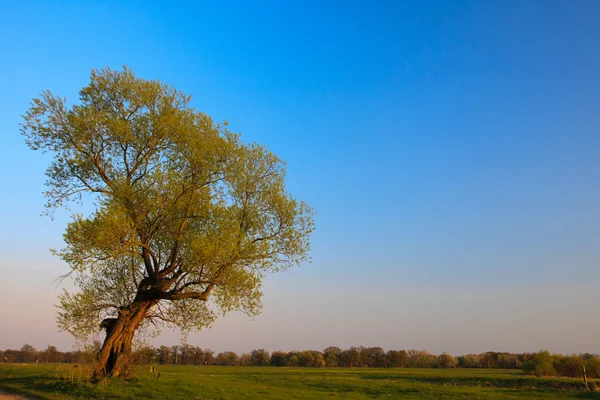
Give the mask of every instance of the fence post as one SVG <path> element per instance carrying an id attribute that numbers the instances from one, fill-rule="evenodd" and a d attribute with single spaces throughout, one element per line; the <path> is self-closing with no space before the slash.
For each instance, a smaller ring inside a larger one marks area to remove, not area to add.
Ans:
<path id="1" fill-rule="evenodd" d="M 582 366 L 582 370 L 584 383 L 585 389 L 588 391 L 590 391 L 590 386 L 589 388 L 588 380 L 586 372 L 585 366 Z"/>

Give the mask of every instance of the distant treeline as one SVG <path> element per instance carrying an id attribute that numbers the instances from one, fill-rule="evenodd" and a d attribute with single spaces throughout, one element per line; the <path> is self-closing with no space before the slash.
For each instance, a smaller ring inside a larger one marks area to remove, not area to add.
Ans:
<path id="1" fill-rule="evenodd" d="M 537 353 L 527 353 L 487 352 L 479 354 L 469 354 L 456 357 L 446 353 L 435 355 L 423 350 L 390 350 L 386 352 L 380 347 L 353 347 L 346 349 L 332 346 L 320 351 L 309 350 L 284 352 L 280 351 L 269 352 L 263 349 L 256 349 L 248 353 L 238 354 L 232 351 L 216 353 L 211 350 L 185 344 L 178 346 L 161 346 L 157 348 L 146 345 L 138 344 L 132 356 L 135 364 L 155 364 L 245 366 L 310 367 L 413 368 L 487 368 L 522 369 L 525 374 L 547 376 L 582 377 L 584 367 L 588 377 L 600 378 L 600 358 L 598 354 L 562 355 L 541 351 Z M 88 363 L 92 361 L 95 353 L 100 347 L 100 343 L 96 343 L 85 350 L 64 352 L 58 351 L 55 346 L 49 346 L 44 350 L 39 351 L 27 344 L 19 350 L 8 350 L 0 351 L 0 360 L 6 363 Z"/>

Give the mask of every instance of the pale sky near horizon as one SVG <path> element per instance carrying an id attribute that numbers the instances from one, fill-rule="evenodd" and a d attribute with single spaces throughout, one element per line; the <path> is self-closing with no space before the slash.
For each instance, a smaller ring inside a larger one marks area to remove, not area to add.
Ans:
<path id="1" fill-rule="evenodd" d="M 600 352 L 600 318 L 597 311 L 600 293 L 600 2 L 591 1 L 342 1 L 202 2 L 36 1 L 0 2 L 0 110 L 0 177 L 4 195 L 0 196 L 0 349 L 19 348 L 26 342 L 39 349 L 51 344 L 67 351 L 74 343 L 68 334 L 57 332 L 55 318 L 58 289 L 53 281 L 68 268 L 47 250 L 60 247 L 69 212 L 58 211 L 54 220 L 42 216 L 45 172 L 49 158 L 27 148 L 18 125 L 30 101 L 46 88 L 76 104 L 78 90 L 89 82 L 90 69 L 126 65 L 145 79 L 159 79 L 193 95 L 193 106 L 241 133 L 244 141 L 262 143 L 288 163 L 288 190 L 317 210 L 316 230 L 312 238 L 312 263 L 265 278 L 262 314 L 253 319 L 234 313 L 219 319 L 211 329 L 190 335 L 188 343 L 221 351 L 322 349 L 328 346 L 380 346 L 386 349 L 422 349 L 459 354 L 492 350 L 519 352 L 543 349 L 561 353 Z M 178 344 L 177 333 L 164 332 L 153 344 Z"/>

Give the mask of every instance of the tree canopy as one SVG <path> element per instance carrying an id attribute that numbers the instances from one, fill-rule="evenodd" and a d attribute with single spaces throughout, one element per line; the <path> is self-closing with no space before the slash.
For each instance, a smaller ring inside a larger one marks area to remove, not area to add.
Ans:
<path id="1" fill-rule="evenodd" d="M 79 292 L 60 294 L 59 327 L 82 338 L 103 327 L 108 332 L 100 355 L 101 375 L 120 375 L 126 370 L 126 362 L 119 361 L 119 356 L 130 354 L 132 333 L 145 323 L 176 326 L 187 332 L 209 326 L 218 314 L 234 310 L 256 315 L 260 308 L 261 280 L 265 273 L 282 270 L 306 260 L 309 249 L 309 238 L 314 226 L 312 208 L 285 192 L 285 163 L 260 144 L 243 144 L 239 135 L 228 131 L 227 123 L 219 124 L 190 106 L 190 96 L 160 82 L 138 78 L 127 67 L 120 71 L 106 69 L 92 71 L 90 84 L 80 91 L 80 103 L 67 108 L 66 100 L 47 91 L 34 100 L 24 116 L 22 131 L 30 148 L 52 153 L 53 158 L 47 172 L 47 208 L 67 207 L 70 201 L 95 201 L 95 211 L 89 215 L 74 215 L 64 234 L 65 248 L 55 252 L 68 264 Z"/>

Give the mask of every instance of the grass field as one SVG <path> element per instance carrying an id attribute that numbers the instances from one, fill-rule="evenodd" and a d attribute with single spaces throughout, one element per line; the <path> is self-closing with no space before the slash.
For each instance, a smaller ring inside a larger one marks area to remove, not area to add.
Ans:
<path id="1" fill-rule="evenodd" d="M 148 367 L 139 368 L 135 378 L 129 381 L 114 380 L 105 384 L 93 385 L 85 381 L 85 367 L 74 368 L 66 365 L 0 365 L 0 390 L 27 395 L 40 399 L 306 399 L 392 399 L 396 398 L 409 399 L 435 398 L 446 399 L 564 399 L 600 399 L 600 392 L 583 392 L 581 380 L 565 378 L 539 378 L 524 376 L 518 370 L 443 369 L 326 369 L 255 367 L 157 366 L 161 376 L 148 372 Z"/>

